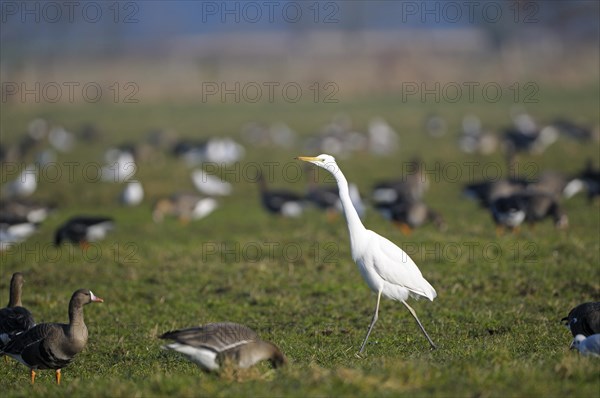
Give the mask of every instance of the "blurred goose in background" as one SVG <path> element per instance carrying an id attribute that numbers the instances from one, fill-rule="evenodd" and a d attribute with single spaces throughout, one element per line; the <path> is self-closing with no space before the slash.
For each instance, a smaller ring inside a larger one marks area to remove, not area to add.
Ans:
<path id="1" fill-rule="evenodd" d="M 48 135 L 48 139 L 50 143 L 57 151 L 65 153 L 70 152 L 73 148 L 75 144 L 75 137 L 73 133 L 67 131 L 64 127 L 60 126 L 55 126 L 50 130 Z"/>
<path id="2" fill-rule="evenodd" d="M 183 223 L 204 218 L 214 211 L 218 207 L 218 203 L 216 199 L 208 197 L 203 197 L 189 193 L 179 193 L 166 198 L 162 198 L 157 201 L 153 207 L 152 215 L 154 222 L 162 222 L 165 215 L 176 217 Z"/>
<path id="3" fill-rule="evenodd" d="M 141 183 L 137 180 L 130 180 L 125 183 L 125 186 L 120 196 L 120 202 L 127 206 L 135 206 L 139 205 L 142 201 L 144 197 L 144 191 Z"/>
<path id="4" fill-rule="evenodd" d="M 255 147 L 265 147 L 274 146 L 287 149 L 292 148 L 295 144 L 297 139 L 296 134 L 288 125 L 282 122 L 277 122 L 267 126 L 266 124 L 257 122 L 249 122 L 244 125 L 241 130 L 241 137 L 246 143 Z"/>
<path id="5" fill-rule="evenodd" d="M 89 289 L 79 289 L 73 293 L 69 303 L 69 324 L 51 323 L 45 323 L 39 324 L 13 338 L 0 352 L 13 358 L 30 368 L 31 374 L 31 383 L 34 384 L 36 374 L 35 370 L 42 369 L 55 369 L 56 383 L 60 385 L 61 375 L 61 370 L 73 361 L 74 357 L 85 348 L 88 338 L 88 330 L 84 322 L 83 309 L 84 305 L 95 302 L 104 302 L 101 298 L 95 296 Z"/>
<path id="6" fill-rule="evenodd" d="M 321 210 L 326 211 L 327 215 L 330 220 L 334 218 L 343 211 L 337 185 L 320 185 L 317 183 L 315 169 L 311 167 L 307 172 L 308 180 L 308 188 L 305 197 L 306 202 L 311 203 Z M 357 211 L 360 218 L 364 217 L 366 209 L 361 197 L 360 193 L 356 184 L 349 183 L 349 192 L 351 200 Z"/>
<path id="7" fill-rule="evenodd" d="M 32 328 L 35 324 L 33 317 L 30 311 L 23 307 L 21 299 L 22 291 L 24 280 L 22 273 L 17 272 L 12 275 L 10 286 L 9 301 L 7 307 L 0 309 L 0 352 L 16 336 Z"/>
<path id="8" fill-rule="evenodd" d="M 230 364 L 240 368 L 248 368 L 263 360 L 268 360 L 276 368 L 286 364 L 287 360 L 284 355 L 277 346 L 270 342 L 261 340 L 256 332 L 246 326 L 234 323 L 226 322 L 222 323 L 212 323 L 201 326 L 166 332 L 158 338 L 174 340 L 174 343 L 166 344 L 163 348 L 180 352 L 203 369 L 209 371 L 216 371 Z"/>
<path id="9" fill-rule="evenodd" d="M 527 181 L 515 179 L 501 179 L 497 180 L 492 180 L 473 183 L 466 185 L 462 193 L 467 197 L 478 201 L 480 205 L 485 208 L 489 208 L 496 199 L 509 196 L 522 190 L 528 185 Z"/>
<path id="10" fill-rule="evenodd" d="M 15 179 L 6 183 L 2 188 L 2 193 L 5 198 L 20 198 L 32 195 L 37 189 L 37 184 L 38 171 L 35 165 L 31 164 L 19 173 L 19 176 Z"/>
<path id="11" fill-rule="evenodd" d="M 186 139 L 178 141 L 173 148 L 174 155 L 184 160 L 189 167 L 196 166 L 204 162 L 217 163 L 221 165 L 228 165 L 237 162 L 245 155 L 245 148 L 230 138 L 213 138 L 203 141 L 192 140 Z"/>
<path id="12" fill-rule="evenodd" d="M 468 184 L 463 188 L 463 194 L 468 198 L 477 200 L 482 207 L 489 208 L 496 199 L 509 196 L 525 189 L 533 182 L 517 173 L 519 169 L 516 160 L 515 154 L 511 152 L 506 154 L 505 160 L 507 164 L 506 169 L 507 178 L 498 178 L 485 180 Z"/>
<path id="13" fill-rule="evenodd" d="M 595 334 L 587 337 L 583 335 L 579 334 L 574 339 L 569 349 L 576 349 L 583 355 L 589 356 L 600 357 L 600 334 Z"/>
<path id="14" fill-rule="evenodd" d="M 495 134 L 483 131 L 481 120 L 477 116 L 470 114 L 463 116 L 462 127 L 462 132 L 459 138 L 459 148 L 464 152 L 469 154 L 478 153 L 488 155 L 496 151 L 498 144 L 498 140 Z"/>
<path id="15" fill-rule="evenodd" d="M 207 173 L 202 169 L 198 169 L 193 171 L 191 176 L 193 184 L 198 191 L 206 195 L 213 196 L 226 196 L 231 194 L 232 190 L 232 186 L 229 182 L 224 181 L 217 177 Z"/>
<path id="16" fill-rule="evenodd" d="M 420 159 L 416 158 L 406 164 L 406 175 L 399 180 L 391 180 L 381 182 L 375 185 L 372 194 L 372 200 L 376 208 L 391 205 L 397 202 L 415 202 L 421 200 L 429 185 L 423 169 L 423 163 Z"/>
<path id="17" fill-rule="evenodd" d="M 557 129 L 559 133 L 569 138 L 581 141 L 588 141 L 593 140 L 597 141 L 597 137 L 594 136 L 594 131 L 590 127 L 581 125 L 578 124 L 565 118 L 558 118 L 550 125 Z"/>
<path id="18" fill-rule="evenodd" d="M 398 149 L 399 143 L 399 134 L 381 117 L 374 117 L 369 123 L 368 129 L 369 145 L 369 149 L 372 154 L 378 156 L 386 156 L 392 154 Z"/>
<path id="19" fill-rule="evenodd" d="M 587 302 L 574 307 L 569 313 L 567 317 L 561 319 L 570 330 L 573 336 L 574 337 L 578 335 L 588 336 L 600 333 L 600 302 Z"/>
<path id="20" fill-rule="evenodd" d="M 578 179 L 570 179 L 562 173 L 550 170 L 544 170 L 536 181 L 528 184 L 527 189 L 546 193 L 553 196 L 558 199 L 562 197 L 569 198 L 573 197 L 576 194 L 584 189 L 585 185 Z"/>
<path id="21" fill-rule="evenodd" d="M 0 214 L 0 251 L 7 250 L 14 245 L 23 242 L 37 230 L 37 224 L 31 222 L 25 218 L 4 213 Z"/>
<path id="22" fill-rule="evenodd" d="M 41 203 L 23 199 L 11 199 L 13 200 L 0 201 L 0 214 L 6 215 L 17 218 L 23 218 L 30 222 L 35 224 L 43 222 L 54 209 L 54 205 L 41 204 Z"/>
<path id="23" fill-rule="evenodd" d="M 354 130 L 352 127 L 352 120 L 349 114 L 343 113 L 335 114 L 331 121 L 323 126 L 317 135 L 309 138 L 305 144 L 305 148 L 310 151 L 319 151 L 332 153 L 340 157 L 346 157 L 354 152 L 366 150 L 369 144 L 369 140 L 365 134 Z"/>
<path id="24" fill-rule="evenodd" d="M 537 222 L 542 220 L 548 217 L 552 217 L 556 228 L 563 229 L 568 227 L 568 217 L 562 210 L 557 200 L 552 195 L 542 192 L 524 190 L 508 196 L 498 198 L 492 202 L 491 209 L 492 215 L 495 222 L 498 227 L 507 227 L 511 230 L 517 229 L 523 222 L 527 222 L 532 226 Z"/>
<path id="25" fill-rule="evenodd" d="M 133 153 L 130 149 L 118 148 L 110 148 L 105 154 L 105 159 L 106 165 L 101 170 L 102 181 L 111 182 L 123 182 L 132 178 L 137 171 L 137 167 Z"/>
<path id="26" fill-rule="evenodd" d="M 590 203 L 600 196 L 600 168 L 595 168 L 591 159 L 587 160 L 585 169 L 576 177 L 574 181 L 577 181 L 582 183 L 587 191 L 587 195 Z"/>
<path id="27" fill-rule="evenodd" d="M 402 202 L 396 202 L 392 204 L 381 205 L 377 208 L 383 215 L 386 219 L 390 220 L 399 227 L 403 234 L 410 235 L 413 229 L 420 227 L 428 222 L 432 222 L 439 231 L 444 231 L 447 227 L 443 218 L 440 214 L 433 210 L 422 201 L 406 201 Z"/>
<path id="28" fill-rule="evenodd" d="M 64 241 L 67 240 L 73 243 L 78 244 L 83 248 L 87 248 L 90 242 L 94 242 L 104 239 L 109 231 L 115 228 L 113 219 L 109 217 L 87 216 L 77 216 L 71 218 L 63 224 L 56 230 L 54 242 L 57 247 Z"/>
<path id="29" fill-rule="evenodd" d="M 304 201 L 301 196 L 293 192 L 281 189 L 275 190 L 269 190 L 267 183 L 261 172 L 258 178 L 261 202 L 263 206 L 268 212 L 286 217 L 299 217 L 302 215 L 304 208 Z"/>
<path id="30" fill-rule="evenodd" d="M 438 138 L 444 136 L 447 132 L 447 123 L 445 119 L 441 116 L 437 114 L 432 114 L 427 117 L 424 124 L 425 130 L 429 136 Z"/>
<path id="31" fill-rule="evenodd" d="M 525 152 L 533 154 L 541 154 L 552 144 L 558 139 L 559 133 L 558 129 L 551 125 L 540 128 L 537 124 L 532 116 L 521 110 L 512 111 L 513 127 L 506 129 L 504 133 L 504 143 L 506 152 L 510 153 Z"/>

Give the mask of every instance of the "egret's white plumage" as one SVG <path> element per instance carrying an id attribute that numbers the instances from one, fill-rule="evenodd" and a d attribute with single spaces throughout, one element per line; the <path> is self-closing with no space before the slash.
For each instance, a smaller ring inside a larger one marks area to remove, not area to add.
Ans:
<path id="1" fill-rule="evenodd" d="M 436 291 L 422 275 L 419 269 L 407 253 L 387 239 L 364 227 L 352 203 L 349 192 L 348 182 L 333 157 L 329 155 L 323 154 L 316 157 L 298 157 L 298 159 L 309 162 L 327 170 L 333 175 L 337 182 L 340 196 L 349 231 L 352 257 L 358 267 L 361 274 L 371 289 L 378 293 L 376 306 L 373 318 L 359 352 L 363 351 L 373 327 L 377 320 L 381 295 L 402 302 L 413 315 L 419 326 L 433 348 L 436 347 L 421 324 L 414 311 L 406 302 L 409 296 L 414 298 L 425 297 L 432 301 L 436 296 Z"/>

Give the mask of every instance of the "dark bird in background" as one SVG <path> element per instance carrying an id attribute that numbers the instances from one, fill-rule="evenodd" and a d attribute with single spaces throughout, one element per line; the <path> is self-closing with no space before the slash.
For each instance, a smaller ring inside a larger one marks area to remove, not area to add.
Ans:
<path id="1" fill-rule="evenodd" d="M 552 195 L 542 192 L 530 190 L 524 190 L 508 196 L 500 197 L 493 201 L 490 209 L 497 228 L 502 228 L 507 227 L 511 230 L 516 230 L 523 222 L 527 222 L 530 226 L 550 216 L 553 220 L 556 228 L 562 229 L 568 227 L 568 217 L 562 210 L 557 200 Z"/>
<path id="2" fill-rule="evenodd" d="M 420 227 L 429 222 L 433 223 L 438 230 L 444 231 L 447 227 L 443 217 L 437 212 L 433 210 L 426 204 L 422 201 L 407 201 L 405 202 L 396 202 L 390 205 L 379 205 L 377 208 L 384 216 L 398 226 L 405 235 L 410 235 L 413 229 Z"/>
<path id="3" fill-rule="evenodd" d="M 600 334 L 600 302 L 587 302 L 574 307 L 569 313 L 567 317 L 560 319 L 570 330 L 573 336 L 582 335 L 587 337 L 596 334 Z"/>
<path id="4" fill-rule="evenodd" d="M 163 348 L 170 349 L 181 353 L 207 371 L 215 371 L 220 369 L 228 362 L 239 368 L 248 368 L 261 361 L 266 360 L 270 361 L 273 367 L 283 366 L 287 361 L 284 355 L 277 346 L 270 342 L 261 340 L 256 332 L 246 326 L 234 323 L 224 322 L 226 323 L 212 323 L 201 326 L 167 332 L 159 337 L 163 339 L 175 340 L 174 343 L 167 344 Z"/>
<path id="5" fill-rule="evenodd" d="M 58 228 L 55 234 L 55 240 L 54 242 L 56 246 L 60 245 L 63 241 L 67 240 L 73 243 L 81 245 L 83 248 L 87 248 L 90 242 L 98 241 L 104 239 L 107 233 L 114 228 L 114 222 L 112 218 L 107 217 L 85 216 L 78 216 L 70 219 Z"/>
<path id="6" fill-rule="evenodd" d="M 304 202 L 302 197 L 294 192 L 281 189 L 275 190 L 269 190 L 264 176 L 261 174 L 258 178 L 260 192 L 261 202 L 263 206 L 268 212 L 286 217 L 298 217 L 302 215 L 304 207 Z"/>
<path id="7" fill-rule="evenodd" d="M 415 158 L 406 164 L 406 175 L 398 180 L 393 180 L 383 181 L 375 185 L 372 192 L 372 201 L 376 207 L 387 204 L 391 204 L 397 202 L 411 202 L 420 201 L 428 187 L 428 182 L 423 169 L 423 163 L 419 158 Z"/>
<path id="8" fill-rule="evenodd" d="M 12 275 L 10 286 L 9 301 L 7 307 L 0 310 L 0 351 L 13 339 L 18 335 L 32 328 L 35 324 L 32 314 L 29 310 L 22 306 L 21 296 L 24 279 L 22 273 L 17 272 Z"/>

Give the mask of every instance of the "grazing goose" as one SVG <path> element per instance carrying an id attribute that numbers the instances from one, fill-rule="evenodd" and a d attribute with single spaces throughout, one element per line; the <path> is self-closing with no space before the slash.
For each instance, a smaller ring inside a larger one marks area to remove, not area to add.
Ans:
<path id="1" fill-rule="evenodd" d="M 12 216 L 9 214 L 0 214 L 0 252 L 8 249 L 14 245 L 24 241 L 37 230 L 37 225 L 22 217 Z"/>
<path id="2" fill-rule="evenodd" d="M 83 248 L 87 248 L 90 242 L 98 241 L 104 239 L 107 233 L 114 228 L 114 222 L 112 218 L 106 217 L 84 216 L 78 216 L 70 219 L 58 228 L 55 234 L 55 245 L 59 246 L 63 240 L 68 240 L 73 243 L 80 244 Z"/>
<path id="3" fill-rule="evenodd" d="M 494 222 L 496 223 L 497 233 L 500 234 L 504 227 L 508 227 L 510 231 L 517 229 L 525 219 L 526 215 L 525 205 L 520 196 L 515 196 L 512 195 L 508 196 L 503 196 L 496 199 L 491 204 L 490 208 Z"/>
<path id="4" fill-rule="evenodd" d="M 549 217 L 553 218 L 556 228 L 562 229 L 568 227 L 568 217 L 562 210 L 557 201 L 552 195 L 542 192 L 524 190 L 511 195 L 498 198 L 492 203 L 491 208 L 492 215 L 497 226 L 501 227 L 505 226 L 512 230 L 518 227 L 525 221 L 532 226 L 537 222 Z"/>
<path id="5" fill-rule="evenodd" d="M 401 180 L 384 181 L 377 184 L 374 188 L 372 194 L 372 199 L 376 207 L 387 204 L 392 204 L 396 202 L 414 201 L 418 201 L 422 199 L 424 193 L 428 187 L 428 182 L 423 169 L 423 163 L 419 159 L 415 158 L 406 165 L 407 174 Z"/>
<path id="6" fill-rule="evenodd" d="M 83 306 L 93 302 L 104 302 L 101 298 L 95 296 L 89 289 L 79 289 L 73 293 L 69 305 L 69 324 L 51 323 L 45 323 L 39 324 L 25 332 L 18 335 L 3 348 L 1 352 L 12 357 L 31 369 L 31 383 L 34 383 L 36 374 L 35 370 L 42 369 L 56 369 L 56 382 L 60 385 L 61 369 L 71 363 L 77 353 L 81 352 L 87 344 L 88 336 L 88 331 L 84 321 Z"/>
<path id="7" fill-rule="evenodd" d="M 261 197 L 261 202 L 263 206 L 268 212 L 286 217 L 298 217 L 302 215 L 304 206 L 302 197 L 294 192 L 283 190 L 269 190 L 267 186 L 265 178 L 261 174 L 258 179 Z"/>
<path id="8" fill-rule="evenodd" d="M 157 201 L 153 208 L 153 220 L 158 223 L 163 221 L 165 215 L 177 217 L 182 223 L 186 223 L 192 220 L 197 220 L 206 217 L 218 207 L 218 202 L 213 198 L 208 197 L 204 198 L 195 194 L 185 193 L 179 193 L 167 198 L 162 198 Z"/>
<path id="9" fill-rule="evenodd" d="M 166 332 L 159 338 L 174 340 L 174 343 L 166 344 L 163 348 L 170 349 L 181 353 L 207 371 L 217 371 L 229 361 L 235 366 L 241 368 L 248 368 L 263 360 L 269 360 L 274 368 L 284 365 L 287 361 L 283 353 L 273 343 L 261 340 L 256 332 L 246 326 L 234 323 L 224 322 L 226 323 L 212 323 L 201 326 Z"/>
<path id="10" fill-rule="evenodd" d="M 498 138 L 494 133 L 486 131 L 482 128 L 481 120 L 477 116 L 470 114 L 472 115 L 464 115 L 462 123 L 462 132 L 459 138 L 459 148 L 466 153 L 480 153 L 486 155 L 493 153 L 496 149 L 498 145 Z"/>
<path id="11" fill-rule="evenodd" d="M 33 317 L 29 310 L 22 306 L 21 298 L 22 288 L 24 281 L 23 275 L 19 271 L 12 275 L 10 286 L 10 292 L 8 306 L 0 310 L 0 351 L 17 335 L 32 328 L 35 324 Z"/>
<path id="12" fill-rule="evenodd" d="M 583 355 L 589 356 L 600 357 L 600 334 L 596 334 L 586 337 L 580 334 L 575 337 L 569 349 L 576 349 Z"/>
<path id="13" fill-rule="evenodd" d="M 0 214 L 9 215 L 21 218 L 25 218 L 29 223 L 39 223 L 43 222 L 55 207 L 54 205 L 47 205 L 27 200 L 19 199 L 20 200 L 15 199 L 11 200 L 5 201 L 0 201 Z"/>
<path id="14" fill-rule="evenodd" d="M 587 302 L 577 306 L 570 311 L 567 317 L 561 319 L 570 330 L 574 337 L 578 335 L 588 336 L 600 333 L 600 302 Z"/>
<path id="15" fill-rule="evenodd" d="M 421 226 L 428 222 L 432 222 L 438 230 L 443 231 L 446 227 L 445 221 L 441 215 L 433 210 L 422 201 L 409 201 L 407 202 L 397 202 L 391 205 L 383 206 L 379 206 L 378 209 L 385 217 L 395 223 L 405 235 L 410 235 L 413 229 Z"/>
<path id="16" fill-rule="evenodd" d="M 502 179 L 498 180 L 493 180 L 478 182 L 466 185 L 462 193 L 467 197 L 478 201 L 481 207 L 489 208 L 496 199 L 508 196 L 520 191 L 526 187 L 528 183 L 524 180 L 512 179 Z"/>

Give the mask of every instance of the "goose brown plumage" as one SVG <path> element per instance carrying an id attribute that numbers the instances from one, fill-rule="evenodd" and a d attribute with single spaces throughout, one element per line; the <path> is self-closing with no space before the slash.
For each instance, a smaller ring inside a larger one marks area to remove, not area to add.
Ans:
<path id="1" fill-rule="evenodd" d="M 18 335 L 13 339 L 2 349 L 2 353 L 12 357 L 31 369 L 31 383 L 34 383 L 36 374 L 35 370 L 42 369 L 56 369 L 56 382 L 60 385 L 61 369 L 71 363 L 75 356 L 85 348 L 88 338 L 88 331 L 84 322 L 83 311 L 83 306 L 93 302 L 104 302 L 101 298 L 95 296 L 89 289 L 79 289 L 73 293 L 69 305 L 69 324 L 53 323 L 45 323 L 39 324 L 25 332 Z"/>
<path id="2" fill-rule="evenodd" d="M 263 360 L 269 360 L 274 367 L 284 365 L 287 361 L 284 355 L 277 346 L 270 342 L 261 340 L 256 332 L 244 325 L 227 322 L 222 323 L 212 323 L 201 326 L 167 332 L 160 336 L 161 339 L 170 339 L 176 341 L 163 347 L 183 354 L 204 369 L 210 371 L 215 371 L 221 368 L 228 360 L 234 365 L 241 368 L 248 368 Z"/>
<path id="3" fill-rule="evenodd" d="M 23 273 L 17 272 L 12 275 L 10 286 L 9 301 L 7 307 L 0 310 L 0 352 L 16 336 L 32 328 L 35 324 L 33 317 L 30 311 L 22 306 L 21 298 L 22 288 L 24 282 Z"/>

